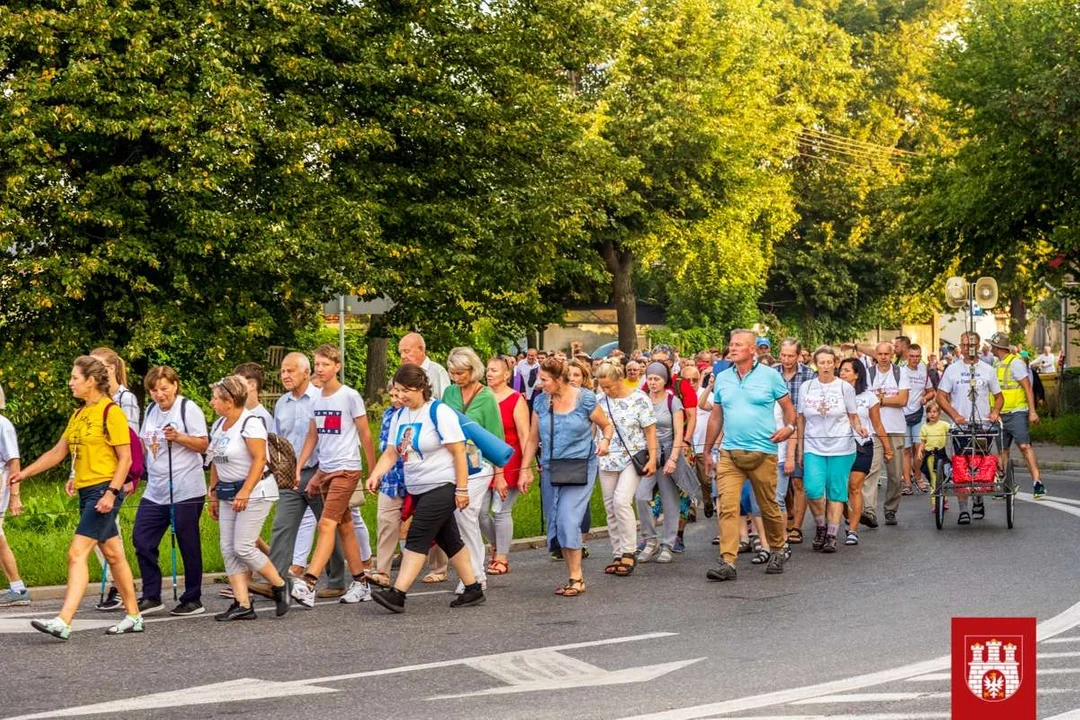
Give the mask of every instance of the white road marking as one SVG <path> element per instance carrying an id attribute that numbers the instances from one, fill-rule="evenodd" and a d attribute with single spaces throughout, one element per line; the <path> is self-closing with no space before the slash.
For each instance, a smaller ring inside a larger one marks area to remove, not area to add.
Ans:
<path id="1" fill-rule="evenodd" d="M 951 673 L 945 672 L 939 673 L 930 673 L 923 675 L 907 678 L 907 681 L 914 682 L 951 681 Z"/>
<path id="2" fill-rule="evenodd" d="M 920 713 L 882 713 L 850 715 L 803 715 L 753 716 L 739 717 L 723 716 L 724 720 L 936 720 L 949 719 L 952 715 L 948 712 L 924 712 Z"/>
<path id="3" fill-rule="evenodd" d="M 506 662 L 532 652 L 542 658 L 534 663 L 538 666 L 548 665 L 547 674 L 554 675 L 555 671 L 550 665 L 559 651 L 673 637 L 676 633 L 656 632 L 640 635 L 574 643 L 531 650 L 471 657 L 333 676 L 282 682 L 277 682 L 248 678 L 100 703 L 13 717 L 6 720 L 30 720 L 128 712 L 142 712 L 147 710 L 337 692 L 334 688 L 321 687 L 327 683 L 454 666 L 482 667 L 485 673 L 498 662 Z M 581 687 L 646 681 L 704 659 L 699 658 L 674 663 L 615 671 L 605 671 L 585 663 L 580 664 L 591 669 L 590 674 L 578 679 L 575 685 Z M 535 682 L 515 680 L 515 684 L 502 686 L 493 692 L 482 691 L 474 694 L 497 694 L 501 692 L 524 692 L 568 687 L 568 680 L 543 679 Z"/>
<path id="4" fill-rule="evenodd" d="M 629 717 L 623 720 L 692 720 L 736 713 L 792 703 L 810 698 L 843 693 L 948 670 L 951 666 L 951 655 L 940 657 L 895 668 L 803 687 L 793 688 L 719 702 Z M 1039 624 L 1037 629 L 1039 641 L 1064 633 L 1080 624 L 1080 602 L 1058 615 Z"/>
<path id="5" fill-rule="evenodd" d="M 1080 657 L 1080 651 L 1072 651 L 1068 652 L 1040 652 L 1037 657 L 1040 659 L 1054 659 L 1061 658 Z"/>
<path id="6" fill-rule="evenodd" d="M 1060 644 L 1080 642 L 1080 636 L 1070 636 L 1072 637 L 1056 638 L 1049 639 L 1045 641 L 1048 644 Z"/>
<path id="7" fill-rule="evenodd" d="M 43 619 L 50 619 L 55 615 L 50 612 L 36 616 L 27 616 L 23 619 L 7 618 L 0 619 L 0 634 L 8 634 L 39 633 L 30 624 L 30 619 L 37 617 Z M 84 620 L 76 619 L 73 624 L 73 631 L 94 630 L 105 629 L 117 623 L 119 616 L 115 619 L 103 620 Z"/>
<path id="8" fill-rule="evenodd" d="M 1080 707 L 1062 714 L 1056 715 L 1045 720 L 1080 720 Z"/>
<path id="9" fill-rule="evenodd" d="M 1017 493 L 1016 498 L 1023 501 L 1059 510 L 1075 516 L 1080 517 L 1080 507 L 1075 507 L 1053 500 L 1046 499 L 1040 500 L 1034 500 L 1033 496 L 1029 493 Z"/>
<path id="10" fill-rule="evenodd" d="M 910 693 L 897 692 L 893 693 L 858 693 L 839 695 L 823 696 L 789 703 L 796 706 L 818 704 L 880 702 L 893 702 L 905 700 L 932 699 L 947 699 L 951 697 L 951 692 L 940 692 Z M 1041 687 L 1037 689 L 1037 695 L 1054 695 L 1077 692 L 1075 688 L 1053 688 Z"/>

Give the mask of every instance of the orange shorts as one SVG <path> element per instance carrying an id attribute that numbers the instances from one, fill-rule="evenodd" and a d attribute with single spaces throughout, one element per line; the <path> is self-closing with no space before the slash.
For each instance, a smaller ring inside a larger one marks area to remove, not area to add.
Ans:
<path id="1" fill-rule="evenodd" d="M 352 495 L 362 478 L 362 473 L 358 471 L 351 471 L 342 470 L 329 473 L 317 472 L 312 480 L 321 479 L 320 490 L 323 500 L 323 507 L 321 518 L 332 520 L 338 524 L 342 524 L 347 521 L 351 522 L 351 516 L 349 504 Z"/>

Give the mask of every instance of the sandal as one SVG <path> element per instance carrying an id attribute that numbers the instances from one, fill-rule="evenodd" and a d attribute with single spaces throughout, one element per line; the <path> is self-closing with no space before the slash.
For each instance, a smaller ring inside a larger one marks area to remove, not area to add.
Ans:
<path id="1" fill-rule="evenodd" d="M 845 545 L 854 546 L 859 544 L 859 540 L 857 532 L 853 531 L 848 531 L 846 537 L 845 541 Z"/>
<path id="2" fill-rule="evenodd" d="M 803 544 L 803 534 L 800 528 L 793 527 L 788 529 L 788 544 Z"/>
<path id="3" fill-rule="evenodd" d="M 929 485 L 925 482 L 923 482 L 917 485 L 918 491 L 922 494 L 926 494 L 930 492 Z"/>
<path id="4" fill-rule="evenodd" d="M 981 502 L 977 503 L 973 504 L 971 515 L 972 519 L 980 520 L 985 518 L 985 505 Z"/>
<path id="5" fill-rule="evenodd" d="M 749 538 L 751 545 L 751 551 L 755 553 L 759 553 L 762 549 L 762 544 L 760 539 L 758 535 L 754 534 L 750 534 Z"/>
<path id="6" fill-rule="evenodd" d="M 971 520 L 971 516 L 967 511 L 959 513 L 958 520 L 958 525 L 965 525 L 970 524 Z"/>
<path id="7" fill-rule="evenodd" d="M 914 494 L 914 492 L 911 486 L 907 485 L 902 490 L 901 494 L 905 496 L 910 496 Z"/>
<path id="8" fill-rule="evenodd" d="M 391 581 L 390 577 L 387 573 L 381 572 L 375 572 L 371 573 L 364 573 L 369 584 L 382 588 L 386 588 L 390 587 Z"/>
<path id="9" fill-rule="evenodd" d="M 621 556 L 621 560 L 616 566 L 613 574 L 619 577 L 626 577 L 632 574 L 636 568 L 637 560 L 633 553 L 625 553 Z"/>
<path id="10" fill-rule="evenodd" d="M 622 565 L 621 558 L 615 558 L 612 562 L 605 567 L 604 573 L 610 575 L 615 574 L 618 568 Z"/>
<path id="11" fill-rule="evenodd" d="M 743 539 L 745 540 L 740 540 L 738 548 L 738 554 L 744 554 L 748 553 L 752 551 L 752 546 L 749 539 Z"/>
<path id="12" fill-rule="evenodd" d="M 763 549 L 759 549 L 756 555 L 751 559 L 751 563 L 757 565 L 763 564 L 768 562 L 772 554 L 767 550 Z"/>
<path id="13" fill-rule="evenodd" d="M 427 584 L 434 584 L 444 582 L 448 579 L 448 574 L 445 572 L 438 573 L 434 572 L 430 572 L 422 578 L 422 583 Z"/>
<path id="14" fill-rule="evenodd" d="M 496 559 L 492 559 L 486 569 L 486 575 L 503 575 L 508 574 L 510 570 L 508 562 Z"/>
<path id="15" fill-rule="evenodd" d="M 716 535 L 711 542 L 712 545 L 717 546 L 720 544 L 720 536 Z"/>
<path id="16" fill-rule="evenodd" d="M 583 578 L 579 579 L 570 578 L 566 586 L 555 589 L 555 594 L 565 597 L 577 597 L 585 592 L 585 586 Z"/>

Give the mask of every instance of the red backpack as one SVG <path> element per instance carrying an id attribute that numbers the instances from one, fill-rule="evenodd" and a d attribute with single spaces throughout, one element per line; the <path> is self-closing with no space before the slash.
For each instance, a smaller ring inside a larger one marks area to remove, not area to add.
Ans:
<path id="1" fill-rule="evenodd" d="M 144 454 L 140 437 L 137 432 L 129 426 L 125 415 L 125 426 L 128 430 L 130 442 L 131 462 L 124 485 L 131 485 L 128 495 L 133 494 L 138 484 L 145 476 L 146 470 Z M 107 417 L 111 407 L 117 406 L 110 400 L 103 413 L 103 431 L 106 438 L 108 438 Z"/>

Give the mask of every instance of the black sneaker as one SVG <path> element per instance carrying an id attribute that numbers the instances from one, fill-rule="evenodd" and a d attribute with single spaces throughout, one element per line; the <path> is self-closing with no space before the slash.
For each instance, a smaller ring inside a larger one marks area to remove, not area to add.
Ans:
<path id="1" fill-rule="evenodd" d="M 895 513 L 891 513 L 887 512 L 885 515 L 885 525 L 890 526 L 895 526 L 898 524 Z"/>
<path id="2" fill-rule="evenodd" d="M 550 559 L 557 562 L 559 561 L 563 561 L 563 555 L 561 549 L 557 549 L 550 553 Z"/>
<path id="3" fill-rule="evenodd" d="M 106 599 L 98 604 L 95 608 L 99 611 L 107 612 L 116 610 L 121 608 L 123 605 L 118 589 L 110 586 Z"/>
<path id="4" fill-rule="evenodd" d="M 706 518 L 712 518 L 715 514 L 715 507 L 711 500 L 705 502 L 703 511 Z"/>
<path id="5" fill-rule="evenodd" d="M 583 544 L 582 549 L 582 559 L 586 559 L 590 556 L 589 550 L 587 546 Z"/>
<path id="6" fill-rule="evenodd" d="M 156 600 L 152 600 L 147 598 L 143 598 L 138 601 L 138 606 L 140 614 L 145 615 L 156 613 L 164 610 L 165 608 L 160 599 Z"/>
<path id="7" fill-rule="evenodd" d="M 240 620 L 253 620 L 257 618 L 253 603 L 247 607 L 242 607 L 236 601 L 225 612 L 215 615 L 215 621 L 226 622 Z"/>
<path id="8" fill-rule="evenodd" d="M 734 581 L 737 577 L 737 571 L 735 566 L 721 561 L 716 568 L 709 569 L 706 573 L 706 577 L 711 581 Z"/>
<path id="9" fill-rule="evenodd" d="M 827 535 L 822 550 L 823 553 L 833 553 L 837 552 L 837 539 L 836 535 Z"/>
<path id="10" fill-rule="evenodd" d="M 878 523 L 875 515 L 876 514 L 864 511 L 860 517 L 860 523 L 872 529 L 878 527 Z"/>
<path id="11" fill-rule="evenodd" d="M 394 587 L 376 590 L 372 591 L 371 596 L 376 603 L 395 613 L 403 613 L 405 609 L 406 594 Z"/>
<path id="12" fill-rule="evenodd" d="M 813 551 L 821 552 L 825 546 L 827 530 L 826 525 L 816 526 L 815 536 L 812 545 Z"/>
<path id="13" fill-rule="evenodd" d="M 450 607 L 456 608 L 482 604 L 486 601 L 486 597 L 479 582 L 474 582 L 473 584 L 465 586 L 463 592 L 450 602 Z"/>
<path id="14" fill-rule="evenodd" d="M 272 587 L 272 594 L 275 605 L 276 616 L 280 617 L 287 613 L 291 605 L 290 588 L 287 580 L 283 585 Z"/>
<path id="15" fill-rule="evenodd" d="M 191 616 L 203 614 L 205 610 L 204 606 L 198 601 L 186 601 L 176 606 L 170 613 L 170 615 L 177 616 Z"/>
<path id="16" fill-rule="evenodd" d="M 788 557 L 784 552 L 780 551 L 781 552 L 772 552 L 765 571 L 766 574 L 782 574 L 784 571 L 784 566 Z"/>

